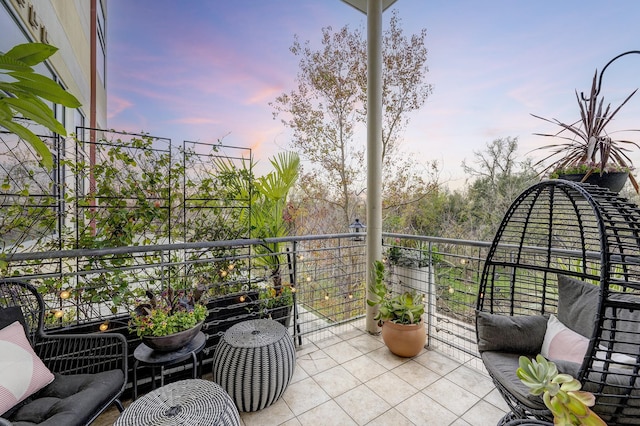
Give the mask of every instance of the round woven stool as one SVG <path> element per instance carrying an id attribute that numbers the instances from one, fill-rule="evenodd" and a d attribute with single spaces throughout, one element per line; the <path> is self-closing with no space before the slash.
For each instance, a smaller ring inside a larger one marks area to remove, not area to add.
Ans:
<path id="1" fill-rule="evenodd" d="M 163 386 L 139 398 L 124 410 L 113 426 L 182 425 L 204 425 L 240 426 L 239 414 L 233 400 L 219 385 L 213 382 L 199 379 L 189 379 L 180 381 Z"/>
<path id="2" fill-rule="evenodd" d="M 268 319 L 257 319 L 242 322 L 233 326 L 227 330 L 218 344 L 214 354 L 213 380 L 223 387 L 235 402 L 240 411 L 257 411 L 269 406 L 282 396 L 292 377 L 296 361 L 295 347 L 291 337 L 285 328 L 279 322 Z"/>

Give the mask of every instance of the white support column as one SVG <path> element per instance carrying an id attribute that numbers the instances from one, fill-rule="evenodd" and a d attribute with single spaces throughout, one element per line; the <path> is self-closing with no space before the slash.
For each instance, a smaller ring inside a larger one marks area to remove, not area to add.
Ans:
<path id="1" fill-rule="evenodd" d="M 374 260 L 382 260 L 382 205 L 381 194 L 382 172 L 382 24 L 383 0 L 368 0 L 367 5 L 367 248 L 366 252 L 367 266 L 367 298 L 371 297 L 369 288 L 374 279 L 374 271 L 373 266 Z M 366 328 L 369 333 L 377 334 L 381 331 L 374 319 L 378 307 L 371 307 L 367 305 Z"/>

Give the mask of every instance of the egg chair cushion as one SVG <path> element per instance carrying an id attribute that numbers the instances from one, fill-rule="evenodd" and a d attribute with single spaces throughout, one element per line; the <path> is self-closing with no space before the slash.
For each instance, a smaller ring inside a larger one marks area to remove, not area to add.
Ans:
<path id="1" fill-rule="evenodd" d="M 574 278 L 562 275 L 558 275 L 558 300 L 557 317 L 560 322 L 577 333 L 588 338 L 592 336 L 595 325 L 597 307 L 599 306 L 600 293 L 600 289 L 597 285 L 588 284 Z"/>
<path id="2" fill-rule="evenodd" d="M 547 318 L 543 316 L 511 316 L 494 314 L 478 311 L 476 311 L 476 322 L 478 341 L 478 349 L 480 352 L 487 351 L 502 351 L 518 353 L 539 353 L 545 334 L 547 322 Z"/>

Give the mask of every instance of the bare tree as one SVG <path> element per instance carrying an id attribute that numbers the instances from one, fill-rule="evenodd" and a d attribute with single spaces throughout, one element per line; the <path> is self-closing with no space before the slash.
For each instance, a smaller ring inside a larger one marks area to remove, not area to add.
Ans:
<path id="1" fill-rule="evenodd" d="M 307 173 L 325 186 L 326 191 L 315 191 L 327 197 L 323 200 L 342 209 L 345 223 L 349 223 L 358 208 L 359 196 L 365 188 L 365 166 L 364 143 L 355 141 L 354 135 L 366 117 L 366 42 L 360 29 L 352 31 L 346 26 L 335 33 L 331 27 L 322 29 L 321 49 L 313 49 L 309 41 L 302 43 L 295 37 L 291 52 L 300 58 L 297 87 L 288 93 L 283 93 L 270 104 L 274 109 L 274 118 L 280 118 L 283 124 L 293 130 L 292 145 L 311 166 Z M 400 182 L 415 184 L 426 188 L 419 168 L 406 166 L 409 162 L 400 155 L 399 147 L 402 134 L 409 120 L 409 113 L 420 108 L 431 91 L 431 86 L 425 82 L 427 50 L 424 45 L 426 30 L 407 38 L 402 31 L 398 15 L 395 11 L 391 16 L 389 26 L 383 35 L 383 136 L 384 194 L 392 193 Z"/>

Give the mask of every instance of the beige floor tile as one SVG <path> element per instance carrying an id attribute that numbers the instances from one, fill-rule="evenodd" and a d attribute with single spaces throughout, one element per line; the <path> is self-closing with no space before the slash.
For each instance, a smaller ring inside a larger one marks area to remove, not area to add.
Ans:
<path id="1" fill-rule="evenodd" d="M 329 346 L 339 343 L 343 341 L 343 339 L 336 335 L 330 335 L 332 336 L 323 339 L 316 342 L 315 343 L 318 348 L 323 349 Z"/>
<path id="2" fill-rule="evenodd" d="M 391 406 L 365 385 L 361 385 L 339 396 L 335 400 L 346 413 L 360 425 L 364 425 L 382 414 L 391 408 Z"/>
<path id="3" fill-rule="evenodd" d="M 497 389 L 494 388 L 492 391 L 483 398 L 486 402 L 490 403 L 500 409 L 506 412 L 510 410 L 510 409 Z"/>
<path id="4" fill-rule="evenodd" d="M 396 405 L 418 392 L 418 390 L 392 372 L 389 371 L 365 383 L 372 390 L 392 406 Z"/>
<path id="5" fill-rule="evenodd" d="M 294 413 L 290 410 L 285 401 L 281 398 L 273 404 L 260 411 L 250 412 L 241 412 L 240 415 L 245 426 L 276 426 L 295 418 Z"/>
<path id="6" fill-rule="evenodd" d="M 328 394 L 333 398 L 337 397 L 347 391 L 359 386 L 362 382 L 347 371 L 344 367 L 340 365 L 317 374 L 312 377 L 322 388 Z"/>
<path id="7" fill-rule="evenodd" d="M 458 416 L 462 415 L 477 403 L 480 399 L 479 397 L 467 390 L 459 386 L 445 378 L 442 378 L 423 390 L 425 394 L 451 411 Z"/>
<path id="8" fill-rule="evenodd" d="M 448 425 L 457 419 L 456 415 L 423 393 L 420 392 L 399 404 L 395 408 L 416 425 L 426 425 L 441 426 Z"/>
<path id="9" fill-rule="evenodd" d="M 494 389 L 494 385 L 491 379 L 478 371 L 465 366 L 460 366 L 460 367 L 447 374 L 446 378 L 482 398 Z"/>
<path id="10" fill-rule="evenodd" d="M 362 355 L 362 352 L 345 341 L 336 344 L 325 348 L 323 350 L 326 354 L 330 356 L 339 364 L 341 364 L 350 360 L 358 357 Z"/>
<path id="11" fill-rule="evenodd" d="M 453 422 L 450 426 L 482 426 L 480 425 L 473 425 L 460 418 L 459 418 Z M 489 426 L 491 425 L 486 425 Z"/>
<path id="12" fill-rule="evenodd" d="M 365 382 L 386 372 L 389 370 L 368 356 L 364 355 L 343 364 L 343 367 L 362 382 Z"/>
<path id="13" fill-rule="evenodd" d="M 389 370 L 395 368 L 404 363 L 408 362 L 411 358 L 405 358 L 397 356 L 390 352 L 388 348 L 385 346 L 370 352 L 366 355 L 368 356 Z"/>
<path id="14" fill-rule="evenodd" d="M 329 395 L 310 377 L 289 386 L 282 397 L 282 398 L 293 413 L 297 416 L 331 399 Z"/>
<path id="15" fill-rule="evenodd" d="M 395 374 L 402 379 L 420 391 L 441 378 L 441 376 L 435 372 L 425 367 L 414 360 L 411 360 L 391 370 Z"/>
<path id="16" fill-rule="evenodd" d="M 294 383 L 309 377 L 309 374 L 302 368 L 298 365 L 295 366 L 293 375 L 290 381 L 290 384 Z"/>
<path id="17" fill-rule="evenodd" d="M 302 426 L 302 425 L 298 419 L 297 417 L 280 424 L 282 425 L 279 426 Z"/>
<path id="18" fill-rule="evenodd" d="M 320 350 L 304 355 L 297 358 L 297 366 L 303 369 L 307 374 L 311 376 L 320 372 L 335 367 L 338 363 L 329 356 L 321 350 Z"/>
<path id="19" fill-rule="evenodd" d="M 398 426 L 413 426 L 413 423 L 403 416 L 399 411 L 394 408 L 391 409 L 376 418 L 367 424 L 367 426 L 391 426 L 389 425 Z"/>
<path id="20" fill-rule="evenodd" d="M 380 348 L 384 346 L 384 344 L 378 336 L 374 336 L 362 334 L 349 340 L 348 339 L 348 343 L 355 347 L 363 353 L 367 353 Z"/>
<path id="21" fill-rule="evenodd" d="M 357 424 L 334 400 L 330 400 L 302 414 L 298 418 L 302 426 L 316 426 L 320 425 L 325 426 L 356 426 Z"/>
<path id="22" fill-rule="evenodd" d="M 428 350 L 419 356 L 414 358 L 415 361 L 437 373 L 441 375 L 445 375 L 459 367 L 460 363 L 436 351 Z"/>
<path id="23" fill-rule="evenodd" d="M 480 401 L 462 416 L 462 419 L 475 426 L 490 425 L 496 425 L 505 414 L 503 411 L 484 401 Z"/>

